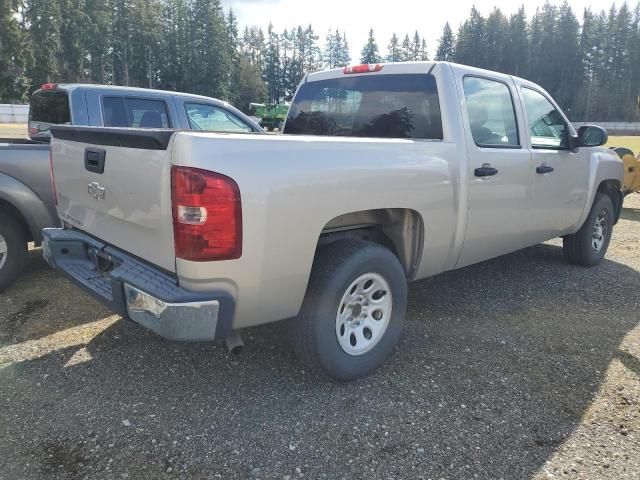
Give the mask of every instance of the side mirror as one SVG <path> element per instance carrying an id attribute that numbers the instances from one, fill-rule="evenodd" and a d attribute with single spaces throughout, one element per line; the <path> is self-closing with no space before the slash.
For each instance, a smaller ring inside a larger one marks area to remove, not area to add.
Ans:
<path id="1" fill-rule="evenodd" d="M 587 125 L 579 127 L 578 132 L 578 142 L 579 146 L 586 147 L 594 147 L 604 145 L 608 140 L 608 135 L 607 130 L 599 126 L 593 125 Z"/>

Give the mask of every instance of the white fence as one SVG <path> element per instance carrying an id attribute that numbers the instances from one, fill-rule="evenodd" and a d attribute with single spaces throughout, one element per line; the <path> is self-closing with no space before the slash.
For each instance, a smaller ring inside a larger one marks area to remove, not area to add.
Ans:
<path id="1" fill-rule="evenodd" d="M 593 121 L 589 122 L 573 122 L 573 124 L 576 129 L 583 125 L 589 124 L 594 125 L 598 125 L 606 129 L 610 134 L 631 135 L 640 135 L 640 122 L 604 122 Z"/>
<path id="2" fill-rule="evenodd" d="M 28 120 L 29 109 L 29 105 L 20 105 L 4 104 L 0 104 L 0 123 L 26 123 Z"/>

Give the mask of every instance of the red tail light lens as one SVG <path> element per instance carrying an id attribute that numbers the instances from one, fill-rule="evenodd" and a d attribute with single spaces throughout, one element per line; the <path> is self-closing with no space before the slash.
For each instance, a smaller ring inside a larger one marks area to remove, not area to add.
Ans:
<path id="1" fill-rule="evenodd" d="M 58 86 L 58 84 L 56 83 L 46 83 L 41 85 L 41 89 L 44 90 L 55 90 Z"/>
<path id="2" fill-rule="evenodd" d="M 172 197 L 175 250 L 177 258 L 193 261 L 229 260 L 240 258 L 242 251 L 242 230 L 241 201 L 239 189 L 235 181 L 221 174 L 194 168 L 173 166 L 172 171 Z"/>
<path id="3" fill-rule="evenodd" d="M 345 74 L 349 74 L 370 73 L 382 71 L 383 65 L 377 64 L 363 64 L 361 65 L 357 65 L 344 67 L 343 72 Z"/>
<path id="4" fill-rule="evenodd" d="M 57 207 L 58 204 L 58 200 L 57 191 L 55 183 L 53 168 L 53 161 L 51 147 L 49 150 L 50 176 L 50 179 L 52 188 L 52 192 L 54 197 L 54 202 Z"/>

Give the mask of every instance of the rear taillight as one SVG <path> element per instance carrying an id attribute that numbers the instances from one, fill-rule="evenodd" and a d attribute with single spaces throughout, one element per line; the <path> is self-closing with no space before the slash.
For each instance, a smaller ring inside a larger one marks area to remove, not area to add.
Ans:
<path id="1" fill-rule="evenodd" d="M 384 65 L 378 64 L 363 64 L 361 65 L 357 65 L 344 67 L 343 72 L 345 74 L 350 74 L 371 73 L 381 71 Z"/>
<path id="2" fill-rule="evenodd" d="M 240 192 L 236 183 L 230 178 L 220 174 L 200 169 L 174 166 L 172 170 L 172 198 L 175 247 L 176 257 L 187 260 L 196 261 L 228 260 L 240 258 L 242 251 L 242 214 Z"/>
<path id="3" fill-rule="evenodd" d="M 58 84 L 56 83 L 45 83 L 41 85 L 41 89 L 44 90 L 55 90 L 58 86 Z"/>
<path id="4" fill-rule="evenodd" d="M 49 153 L 50 173 L 50 177 L 52 189 L 52 191 L 54 198 L 54 202 L 57 207 L 58 204 L 58 200 L 57 191 L 55 183 L 53 168 L 53 161 L 51 148 L 49 148 Z"/>

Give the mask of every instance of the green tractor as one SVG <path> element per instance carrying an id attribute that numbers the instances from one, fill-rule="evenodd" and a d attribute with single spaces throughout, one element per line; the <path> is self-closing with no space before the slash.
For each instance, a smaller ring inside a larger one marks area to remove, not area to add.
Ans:
<path id="1" fill-rule="evenodd" d="M 255 112 L 255 116 L 260 118 L 260 126 L 269 131 L 277 130 L 281 131 L 283 125 L 288 113 L 289 104 L 267 104 L 251 103 L 249 108 Z"/>

